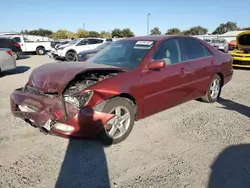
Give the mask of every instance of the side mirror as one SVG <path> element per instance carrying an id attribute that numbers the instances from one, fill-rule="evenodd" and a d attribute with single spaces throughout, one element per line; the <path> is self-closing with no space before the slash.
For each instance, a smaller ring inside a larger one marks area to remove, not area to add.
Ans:
<path id="1" fill-rule="evenodd" d="M 158 70 L 162 69 L 166 67 L 166 63 L 165 60 L 152 60 L 154 61 L 150 61 L 147 66 L 147 69 L 150 70 Z"/>

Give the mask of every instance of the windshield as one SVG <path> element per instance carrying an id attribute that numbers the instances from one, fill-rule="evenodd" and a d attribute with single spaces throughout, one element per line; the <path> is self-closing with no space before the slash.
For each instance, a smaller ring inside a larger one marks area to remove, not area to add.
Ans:
<path id="1" fill-rule="evenodd" d="M 100 50 L 111 44 L 110 42 L 105 42 L 107 43 L 104 43 L 96 47 L 96 49 Z"/>
<path id="2" fill-rule="evenodd" d="M 75 44 L 79 41 L 83 39 L 78 39 L 80 38 L 76 39 L 75 39 L 68 42 L 67 44 Z"/>
<path id="3" fill-rule="evenodd" d="M 119 67 L 127 69 L 132 69 L 137 67 L 141 62 L 146 55 L 152 48 L 155 43 L 155 41 L 148 41 L 128 40 L 122 40 L 114 42 L 99 52 L 94 56 L 86 61 L 91 62 L 93 62 L 99 64 L 105 64 Z"/>

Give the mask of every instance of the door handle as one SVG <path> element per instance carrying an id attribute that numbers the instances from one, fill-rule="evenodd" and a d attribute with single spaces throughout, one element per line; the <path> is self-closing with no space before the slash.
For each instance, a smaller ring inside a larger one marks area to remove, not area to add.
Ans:
<path id="1" fill-rule="evenodd" d="M 181 68 L 181 74 L 186 74 L 188 72 L 186 68 Z"/>

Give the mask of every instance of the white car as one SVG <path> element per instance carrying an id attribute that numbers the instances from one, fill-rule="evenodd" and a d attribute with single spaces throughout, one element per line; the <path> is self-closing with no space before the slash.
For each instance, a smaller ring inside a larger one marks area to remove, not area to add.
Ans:
<path id="1" fill-rule="evenodd" d="M 13 52 L 9 49 L 4 48 L 0 48 L 0 72 L 3 71 L 12 70 L 10 69 L 15 69 L 16 67 L 16 61 L 13 56 L 12 53 Z"/>
<path id="2" fill-rule="evenodd" d="M 90 50 L 94 49 L 100 45 L 106 42 L 108 40 L 101 38 L 77 38 L 79 39 L 75 39 L 64 45 L 62 45 L 58 48 L 56 49 L 52 49 L 51 52 L 53 57 L 61 59 L 65 59 L 67 61 L 75 61 L 78 53 L 88 50 Z"/>

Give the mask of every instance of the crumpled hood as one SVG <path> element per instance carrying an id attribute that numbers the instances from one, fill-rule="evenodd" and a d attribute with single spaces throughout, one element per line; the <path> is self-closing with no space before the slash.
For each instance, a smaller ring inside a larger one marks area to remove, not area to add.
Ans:
<path id="1" fill-rule="evenodd" d="M 56 62 L 54 63 L 48 63 L 39 67 L 35 68 L 30 75 L 28 83 L 33 87 L 41 91 L 51 93 L 57 93 L 61 94 L 64 90 L 70 81 L 75 78 L 75 76 L 81 73 L 92 70 L 121 70 L 121 68 L 108 65 L 85 62 L 84 63 L 80 62 Z"/>

